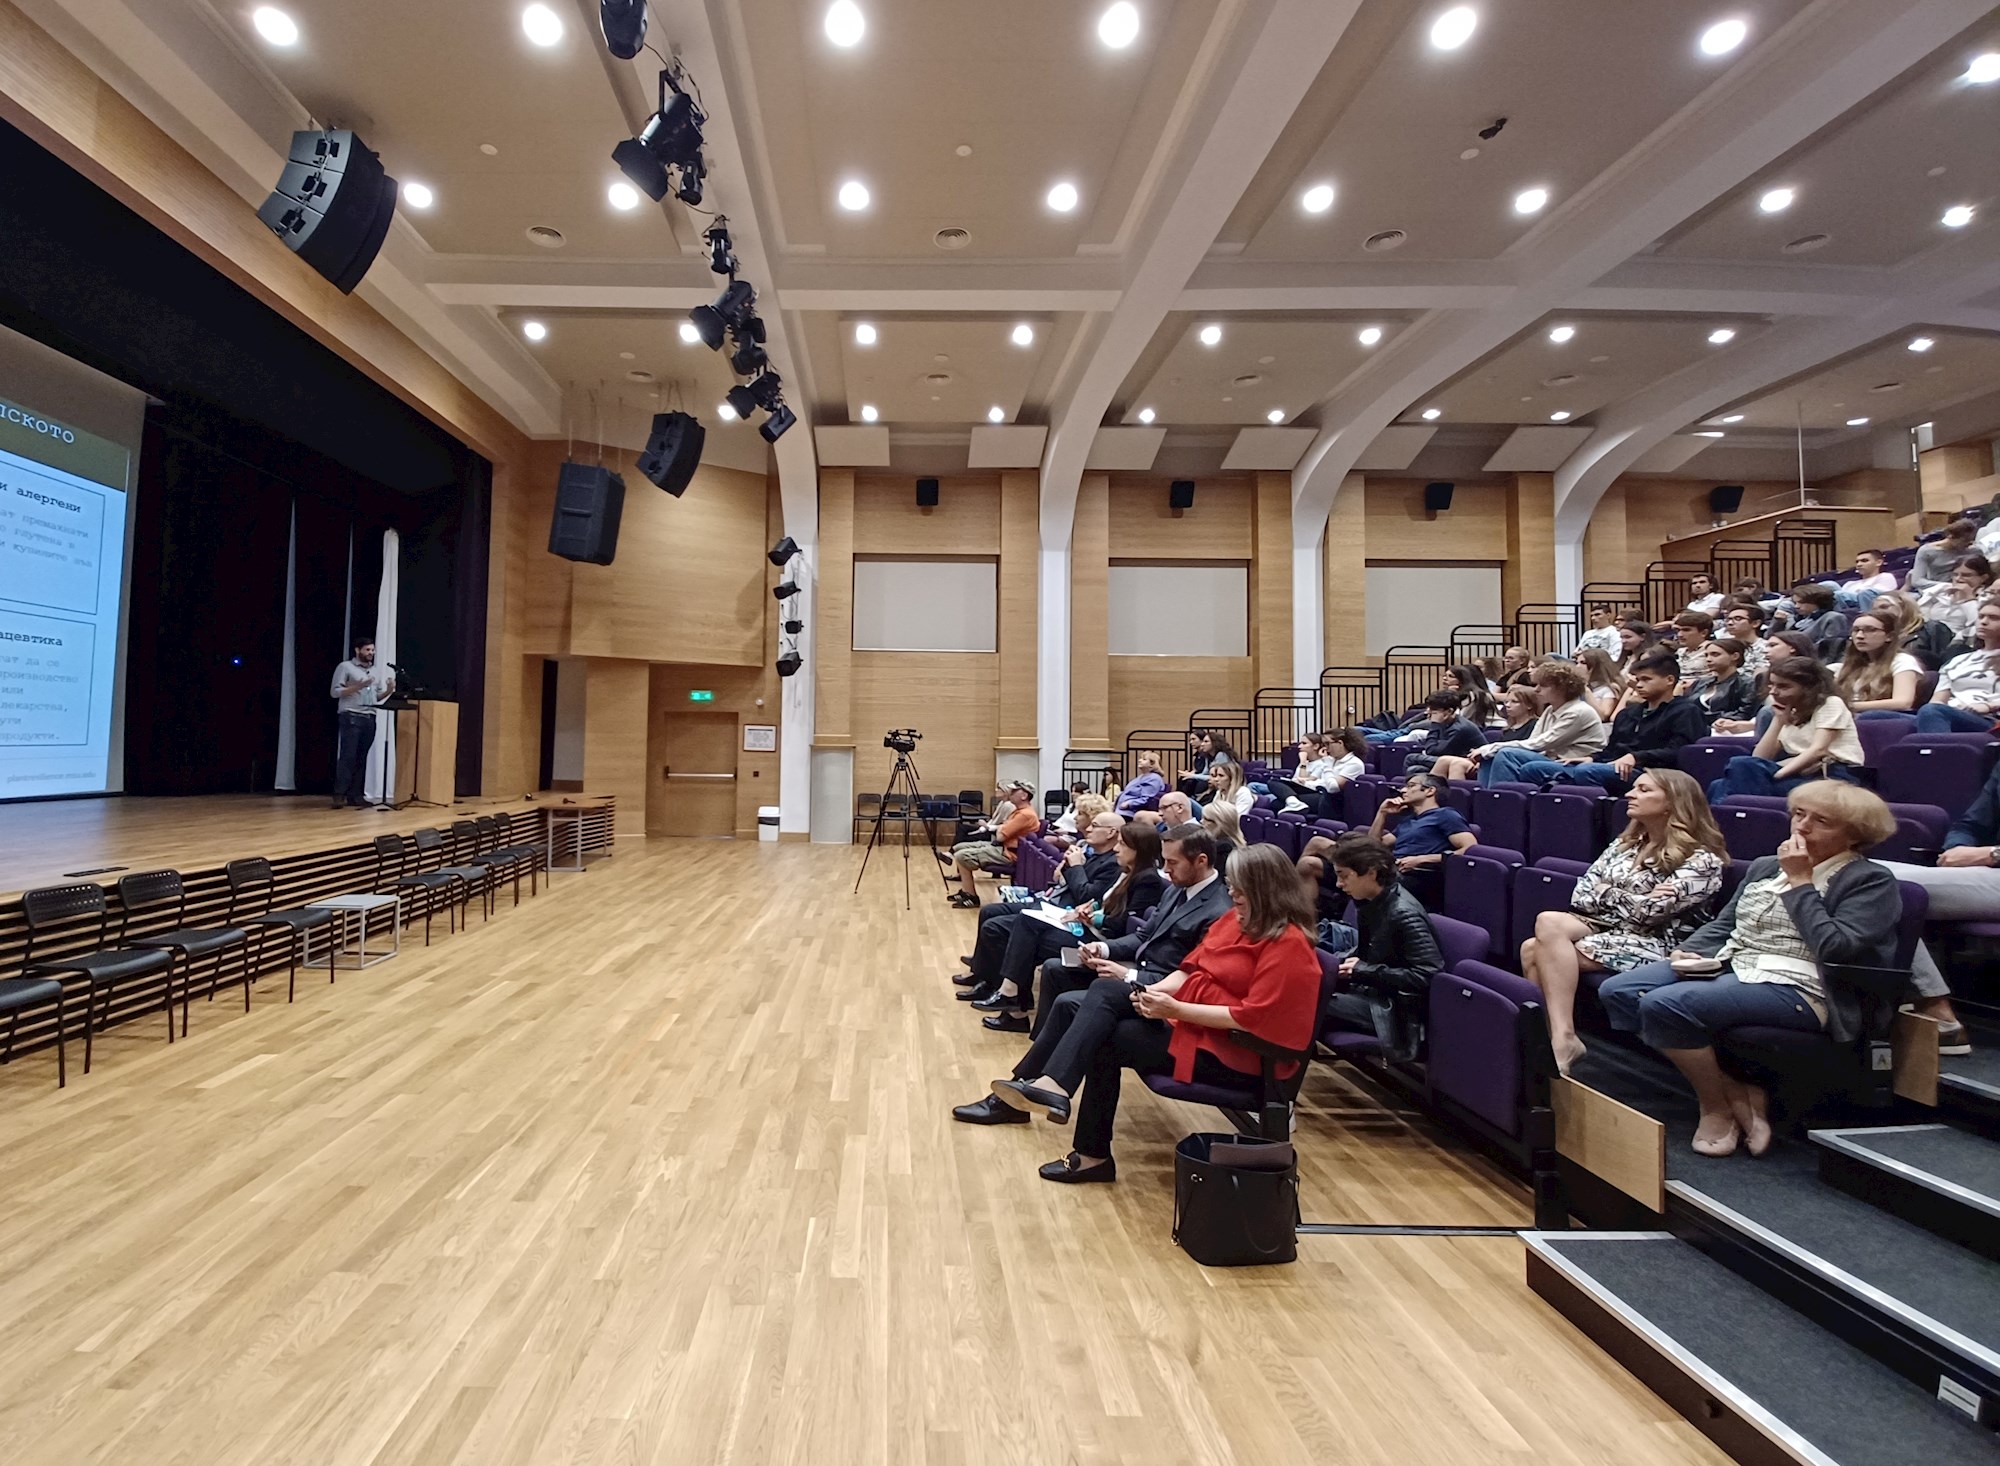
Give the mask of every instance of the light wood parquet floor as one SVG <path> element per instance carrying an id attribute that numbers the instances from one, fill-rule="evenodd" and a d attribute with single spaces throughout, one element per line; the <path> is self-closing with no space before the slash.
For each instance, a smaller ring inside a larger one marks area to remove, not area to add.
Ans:
<path id="1" fill-rule="evenodd" d="M 872 869 L 860 899 L 849 898 L 858 853 L 806 846 L 645 841 L 490 922 L 282 1003 L 282 984 L 261 983 L 253 1012 L 198 1004 L 191 1041 L 168 1047 L 150 1024 L 115 1031 L 64 1093 L 40 1054 L 0 1071 L 0 1459 L 14 1466 L 443 1463 L 1218 1463 L 1685 1463 L 1723 1460 L 1703 1439 L 1527 1290 L 1515 1239 L 1307 1238 L 1291 1268 L 1205 1272 L 1170 1243 L 1172 1140 L 1217 1119 L 1127 1086 L 1117 1185 L 1075 1189 L 1040 1183 L 1033 1166 L 1066 1150 L 1067 1130 L 957 1126 L 947 1112 L 1009 1066 L 1020 1041 L 982 1031 L 945 984 L 972 925 L 921 878 L 916 911 L 902 912 L 899 862 Z M 1525 1223 L 1522 1188 L 1328 1070 L 1310 1079 L 1301 1137 L 1309 1220 Z"/>

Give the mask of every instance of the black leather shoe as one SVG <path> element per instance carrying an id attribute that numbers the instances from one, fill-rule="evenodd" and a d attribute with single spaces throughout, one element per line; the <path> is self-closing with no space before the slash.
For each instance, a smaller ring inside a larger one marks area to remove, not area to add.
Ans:
<path id="1" fill-rule="evenodd" d="M 992 1081 L 992 1093 L 1003 1102 L 1017 1109 L 1042 1111 L 1051 1123 L 1066 1124 L 1070 1116 L 1070 1098 L 1011 1078 Z"/>
<path id="2" fill-rule="evenodd" d="M 965 1123 L 979 1125 L 1025 1124 L 1030 1122 L 1030 1116 L 1023 1111 L 1014 1109 L 1001 1102 L 997 1097 L 990 1095 L 980 1101 L 955 1107 L 952 1112 L 954 1119 Z"/>
<path id="3" fill-rule="evenodd" d="M 961 988 L 974 986 L 981 982 L 980 978 L 968 971 L 951 975 L 950 980 L 953 985 Z"/>
<path id="4" fill-rule="evenodd" d="M 974 958 L 972 954 L 961 954 L 958 960 L 965 967 L 970 968 L 974 962 Z"/>
<path id="5" fill-rule="evenodd" d="M 1031 1032 L 1031 1020 L 1025 1015 L 1000 1014 L 982 1018 L 982 1026 L 991 1031 L 1025 1034 Z"/>
<path id="6" fill-rule="evenodd" d="M 956 1000 L 963 1002 L 975 1002 L 991 997 L 997 990 L 997 983 L 990 980 L 980 980 L 974 986 L 962 987 L 953 995 Z"/>
<path id="7" fill-rule="evenodd" d="M 988 996 L 973 1000 L 972 1005 L 974 1009 L 983 1013 L 1009 1013 L 1019 1011 L 1021 1000 L 1019 994 L 1001 994 L 997 988 Z"/>
<path id="8" fill-rule="evenodd" d="M 1094 1166 L 1078 1167 L 1078 1154 L 1073 1151 L 1063 1160 L 1046 1163 L 1037 1170 L 1042 1179 L 1063 1184 L 1078 1184 L 1116 1181 L 1115 1160 L 1108 1158 Z"/>

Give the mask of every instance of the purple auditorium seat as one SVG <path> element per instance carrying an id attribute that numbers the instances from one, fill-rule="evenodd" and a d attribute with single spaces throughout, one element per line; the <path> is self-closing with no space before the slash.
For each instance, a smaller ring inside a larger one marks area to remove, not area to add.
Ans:
<path id="1" fill-rule="evenodd" d="M 1417 745 L 1401 743 L 1392 743 L 1378 746 L 1379 757 L 1376 765 L 1378 773 L 1393 780 L 1400 780 L 1404 775 L 1408 759 Z"/>
<path id="2" fill-rule="evenodd" d="M 1749 867 L 1749 862 L 1731 858 L 1725 865 L 1720 888 L 1714 901 L 1714 908 L 1718 913 L 1732 896 L 1742 880 Z"/>
<path id="3" fill-rule="evenodd" d="M 1442 910 L 1454 920 L 1480 928 L 1487 935 L 1483 957 L 1505 959 L 1511 950 L 1510 903 L 1514 871 L 1525 862 L 1519 853 L 1476 844 L 1464 851 L 1446 855 L 1442 865 Z"/>
<path id="4" fill-rule="evenodd" d="M 1253 808 L 1268 811 L 1275 811 L 1277 802 L 1273 796 L 1267 795 L 1261 795 L 1253 797 Z"/>
<path id="5" fill-rule="evenodd" d="M 1883 798 L 1893 804 L 1932 804 L 1959 815 L 1977 798 L 1989 770 L 1986 752 L 1980 743 L 1999 748 L 1988 735 L 1965 735 L 1966 742 L 1912 736 L 1885 749 L 1876 761 L 1876 789 Z"/>
<path id="6" fill-rule="evenodd" d="M 1518 785 L 1496 785 L 1477 788 L 1472 792 L 1468 820 L 1481 828 L 1481 842 L 1524 851 L 1527 847 L 1527 813 L 1528 787 Z"/>
<path id="7" fill-rule="evenodd" d="M 1330 838 L 1335 838 L 1347 832 L 1350 827 L 1342 821 L 1331 819 L 1318 819 L 1313 822 L 1308 838 L 1315 836 L 1324 836 Z"/>
<path id="8" fill-rule="evenodd" d="M 1683 746 L 1677 756 L 1678 767 L 1696 780 L 1704 789 L 1716 779 L 1721 778 L 1730 759 L 1740 755 L 1749 755 L 1755 750 L 1756 738 L 1748 736 L 1717 735 Z"/>
<path id="9" fill-rule="evenodd" d="M 1511 924 L 1517 948 L 1508 954 L 1508 962 L 1518 961 L 1518 945 L 1534 935 L 1537 917 L 1545 910 L 1568 911 L 1578 876 L 1541 866 L 1525 866 L 1515 872 L 1511 902 Z"/>
<path id="10" fill-rule="evenodd" d="M 1254 808 L 1240 817 L 1240 826 L 1247 844 L 1273 843 L 1272 827 L 1276 819 L 1266 811 Z"/>
<path id="11" fill-rule="evenodd" d="M 1163 1097 L 1221 1109 L 1233 1117 L 1240 1114 L 1251 1123 L 1251 1132 L 1267 1139 L 1288 1139 L 1292 1104 L 1300 1090 L 1313 1053 L 1314 1039 L 1309 1039 L 1302 1050 L 1288 1050 L 1240 1030 L 1232 1035 L 1238 1042 L 1258 1053 L 1261 1060 L 1261 1087 L 1255 1090 L 1177 1081 L 1170 1072 L 1145 1076 L 1147 1087 Z M 1338 983 L 1338 958 L 1320 949 L 1320 976 L 1317 1012 L 1323 1014 Z M 1287 1062 L 1297 1065 L 1290 1078 L 1279 1079 L 1277 1065 Z"/>
<path id="12" fill-rule="evenodd" d="M 1438 942 L 1445 969 L 1449 970 L 1461 962 L 1476 961 L 1485 956 L 1489 945 L 1488 933 L 1476 924 L 1446 916 L 1434 915 L 1429 919 Z"/>
<path id="13" fill-rule="evenodd" d="M 1395 791 L 1396 785 L 1376 775 L 1362 775 L 1351 780 L 1341 791 L 1339 818 L 1352 828 L 1365 829 L 1370 825 L 1380 804 Z"/>
<path id="14" fill-rule="evenodd" d="M 1856 730 L 1864 751 L 1864 769 L 1871 780 L 1875 777 L 1872 771 L 1879 769 L 1881 759 L 1888 749 L 1913 732 L 1915 727 L 1915 714 L 1888 714 L 1862 716 L 1856 719 Z"/>
<path id="15" fill-rule="evenodd" d="M 1868 851 L 1870 857 L 1878 860 L 1920 865 L 1934 865 L 1952 821 L 1952 816 L 1943 808 L 1927 803 L 1890 803 L 1889 808 L 1897 820 L 1896 833 Z"/>
<path id="16" fill-rule="evenodd" d="M 1271 843 L 1278 845 L 1295 861 L 1300 855 L 1308 835 L 1308 826 L 1306 816 L 1295 813 L 1280 813 L 1273 818 L 1269 825 Z"/>
<path id="17" fill-rule="evenodd" d="M 1531 862 L 1548 855 L 1589 863 L 1600 851 L 1601 806 L 1612 801 L 1599 790 L 1573 787 L 1566 791 L 1550 790 L 1529 797 L 1526 854 Z"/>
<path id="18" fill-rule="evenodd" d="M 1752 804 L 1733 796 L 1712 811 L 1724 837 L 1727 852 L 1732 859 L 1750 861 L 1773 854 L 1790 833 L 1790 817 L 1782 806 L 1775 809 Z"/>
<path id="19" fill-rule="evenodd" d="M 1588 871 L 1590 863 L 1561 857 L 1545 857 L 1534 862 L 1535 869 L 1551 871 L 1564 875 L 1580 878 Z"/>
<path id="20" fill-rule="evenodd" d="M 1475 781 L 1448 781 L 1439 798 L 1442 804 L 1453 809 L 1470 823 L 1472 819 L 1472 793 L 1479 787 Z"/>
<path id="21" fill-rule="evenodd" d="M 1523 978 L 1481 961 L 1459 962 L 1431 983 L 1428 1019 L 1428 1076 L 1432 1091 L 1510 1137 L 1522 1134 L 1526 1097 L 1522 1012 L 1541 1001 L 1540 991 Z"/>

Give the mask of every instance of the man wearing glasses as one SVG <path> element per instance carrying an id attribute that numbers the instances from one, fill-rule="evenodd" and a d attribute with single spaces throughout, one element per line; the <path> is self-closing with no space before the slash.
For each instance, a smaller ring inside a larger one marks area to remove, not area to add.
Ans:
<path id="1" fill-rule="evenodd" d="M 1428 906 L 1440 892 L 1440 867 L 1445 854 L 1475 845 L 1476 837 L 1459 812 L 1440 803 L 1441 781 L 1432 775 L 1419 773 L 1406 776 L 1399 795 L 1389 797 L 1378 809 L 1368 832 L 1391 848 L 1404 884 Z M 1387 827 L 1392 820 L 1396 823 L 1393 832 Z"/>

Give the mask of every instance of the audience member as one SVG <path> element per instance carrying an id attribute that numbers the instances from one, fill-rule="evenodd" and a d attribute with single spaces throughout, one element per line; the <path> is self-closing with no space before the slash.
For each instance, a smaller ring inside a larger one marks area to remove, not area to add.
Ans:
<path id="1" fill-rule="evenodd" d="M 1431 897 L 1440 889 L 1439 868 L 1446 853 L 1470 847 L 1477 839 L 1461 814 L 1439 801 L 1444 783 L 1435 773 L 1406 774 L 1398 794 L 1385 799 L 1377 810 L 1367 833 L 1395 852 L 1398 874 L 1412 882 L 1419 897 Z"/>
<path id="2" fill-rule="evenodd" d="M 1800 657 L 1775 662 L 1770 672 L 1770 696 L 1773 714 L 1752 754 L 1732 758 L 1706 792 L 1712 806 L 1733 794 L 1784 795 L 1806 783 L 1824 778 L 1853 782 L 1864 757 L 1853 714 L 1835 693 L 1827 667 Z"/>
<path id="3" fill-rule="evenodd" d="M 1913 654 L 1925 670 L 1940 669 L 1955 635 L 1945 623 L 1928 621 L 1911 598 L 1896 592 L 1886 592 L 1876 596 L 1867 609 L 1868 613 L 1883 618 L 1884 624 L 1890 626 L 1897 649 Z M 1837 654 L 1823 648 L 1823 656 L 1845 655 L 1844 648 Z"/>
<path id="4" fill-rule="evenodd" d="M 1704 719 L 1711 725 L 1720 727 L 1718 720 L 1748 721 L 1754 718 L 1761 700 L 1757 692 L 1755 679 L 1743 670 L 1745 648 L 1743 642 L 1731 637 L 1724 637 L 1710 642 L 1704 650 L 1708 670 L 1690 686 L 1687 694 L 1701 709 Z"/>
<path id="5" fill-rule="evenodd" d="M 1760 608 L 1753 603 L 1732 602 L 1725 605 L 1718 636 L 1734 639 L 1743 645 L 1742 670 L 1752 678 L 1761 677 L 1768 670 L 1768 657 L 1762 642 L 1763 622 Z"/>
<path id="6" fill-rule="evenodd" d="M 1825 781 L 1795 789 L 1789 797 L 1792 832 L 1774 856 L 1754 861 L 1723 913 L 1684 940 L 1667 961 L 1647 963 L 1607 979 L 1597 992 L 1614 1028 L 1639 1035 L 1666 1055 L 1692 1084 L 1702 1111 L 1692 1146 L 1702 1156 L 1729 1156 L 1742 1141 L 1752 1155 L 1762 1155 L 1773 1139 L 1763 1090 L 1723 1071 L 1714 1048 L 1716 1034 L 1745 1025 L 1827 1033 L 1836 1043 L 1851 1043 L 1864 1031 L 1886 1026 L 1885 1018 L 1869 1012 L 1863 994 L 1837 977 L 1841 965 L 1887 968 L 1894 963 L 1902 905 L 1894 874 L 1860 852 L 1894 833 L 1895 819 L 1877 795 L 1856 786 Z"/>
<path id="7" fill-rule="evenodd" d="M 1603 652 L 1615 662 L 1623 656 L 1618 630 L 1614 622 L 1612 607 L 1606 603 L 1597 603 L 1590 607 L 1588 613 L 1588 629 L 1583 632 L 1572 651 L 1572 658 L 1580 661 L 1585 650 L 1593 647 Z"/>
<path id="8" fill-rule="evenodd" d="M 1628 823 L 1623 833 L 1598 856 L 1574 889 L 1570 911 L 1544 911 L 1537 917 L 1534 936 L 1521 944 L 1522 973 L 1541 990 L 1558 1068 L 1565 1074 L 1586 1048 L 1575 1032 L 1574 1007 L 1580 972 L 1623 972 L 1644 963 L 1663 960 L 1703 922 L 1709 901 L 1719 892 L 1727 860 L 1723 839 L 1695 780 L 1676 769 L 1654 768 L 1640 774 L 1627 797 Z"/>
<path id="9" fill-rule="evenodd" d="M 1637 656 L 1652 648 L 1659 641 L 1654 628 L 1638 617 L 1629 617 L 1619 623 L 1620 653 L 1617 662 L 1622 673 Z"/>
<path id="10" fill-rule="evenodd" d="M 1094 816 L 1081 840 L 1066 852 L 1042 898 L 1049 903 L 1073 909 L 1097 900 L 1119 879 L 1122 868 L 1115 851 L 1125 820 L 1107 810 Z M 1042 924 L 1021 906 L 999 901 L 982 907 L 967 976 L 952 979 L 962 989 L 961 998 L 975 1005 L 992 996 L 999 987 L 1003 956 L 1021 927 Z"/>
<path id="11" fill-rule="evenodd" d="M 1947 583 L 1953 570 L 1975 552 L 1974 543 L 1979 527 L 1969 520 L 1950 521 L 1939 539 L 1918 546 L 1904 588 L 1913 593 L 1921 592 L 1933 586 Z"/>
<path id="12" fill-rule="evenodd" d="M 1227 802 L 1234 806 L 1239 816 L 1254 807 L 1256 797 L 1245 782 L 1242 766 L 1233 759 L 1212 761 L 1205 775 L 1210 799 L 1202 801 L 1206 806 L 1211 800 Z"/>
<path id="13" fill-rule="evenodd" d="M 993 1099 L 1023 1115 L 1038 1110 L 1060 1124 L 1076 1111 L 1075 1147 L 1066 1158 L 1040 1167 L 1043 1179 L 1064 1183 L 1113 1181 L 1116 1173 L 1110 1146 L 1124 1068 L 1140 1074 L 1171 1073 L 1179 1080 L 1241 1090 L 1247 1101 L 1261 1089 L 1260 1057 L 1228 1036 L 1238 1030 L 1283 1047 L 1302 1050 L 1310 1044 L 1319 1019 L 1320 965 L 1311 938 L 1316 919 L 1290 860 L 1274 847 L 1260 846 L 1245 851 L 1228 883 L 1227 906 L 1178 969 L 1149 984 L 1108 975 L 1093 983 L 1076 1006 L 1059 1010 L 1010 1077 L 993 1082 Z"/>
<path id="14" fill-rule="evenodd" d="M 1194 798 L 1201 798 L 1208 789 L 1206 774 L 1210 767 L 1218 761 L 1229 762 L 1233 757 L 1225 740 L 1210 730 L 1198 730 L 1190 736 L 1188 767 L 1181 770 L 1177 778 L 1177 786 Z"/>
<path id="15" fill-rule="evenodd" d="M 1798 631 L 1772 632 L 1764 641 L 1770 666 L 1792 656 L 1815 662 L 1822 660 L 1809 638 Z M 1712 730 L 1718 734 L 1762 734 L 1773 716 L 1767 694 L 1753 710 L 1742 719 L 1717 718 Z M 1836 619 L 1845 636 L 1846 620 L 1843 615 Z"/>
<path id="16" fill-rule="evenodd" d="M 1978 604 L 1991 586 L 1994 578 L 1992 566 L 1984 555 L 1969 554 L 1952 569 L 1948 578 L 1925 589 L 1917 599 L 1917 608 L 1927 621 L 1944 624 L 1951 632 L 1955 643 L 1970 642 L 1973 636 Z"/>
<path id="17" fill-rule="evenodd" d="M 1935 867 L 1883 862 L 1897 879 L 1923 886 L 1929 896 L 1928 919 L 1945 922 L 1990 920 L 2000 908 L 2000 768 L 1996 768 L 1971 806 L 1951 824 Z M 1912 980 L 1916 1011 L 1940 1023 L 1938 1046 L 1940 1054 L 1959 1055 L 1971 1052 L 1970 1036 L 1951 1007 L 1949 988 L 1927 944 L 1920 942 L 1913 953 Z"/>
<path id="18" fill-rule="evenodd" d="M 1535 669 L 1534 686 L 1542 709 L 1531 732 L 1521 740 L 1485 744 L 1462 759 L 1441 759 L 1432 771 L 1449 777 L 1467 778 L 1475 767 L 1481 784 L 1512 780 L 1515 768 L 1540 758 L 1565 763 L 1581 763 L 1590 760 L 1605 746 L 1606 726 L 1582 696 L 1584 676 L 1573 663 L 1554 661 Z"/>
<path id="19" fill-rule="evenodd" d="M 1676 637 L 1676 649 L 1680 679 L 1690 682 L 1706 670 L 1702 649 L 1712 637 L 1714 630 L 1714 619 L 1702 612 L 1686 611 L 1676 616 L 1672 623 Z"/>
<path id="20" fill-rule="evenodd" d="M 1868 549 L 1858 552 L 1854 559 L 1855 579 L 1843 585 L 1830 582 L 1821 582 L 1833 592 L 1836 609 L 1855 610 L 1866 609 L 1878 594 L 1898 590 L 1895 576 L 1884 569 L 1884 557 L 1879 550 Z"/>
<path id="21" fill-rule="evenodd" d="M 1985 601 L 1978 606 L 1975 634 L 1978 648 L 1953 658 L 1941 669 L 1933 698 L 1917 710 L 1915 731 L 1920 734 L 1991 731 L 2000 715 L 2000 603 Z"/>
<path id="22" fill-rule="evenodd" d="M 1461 714 L 1458 694 L 1441 690 L 1431 695 L 1425 702 L 1425 722 L 1419 725 L 1417 745 L 1406 757 L 1405 772 L 1428 772 L 1440 758 L 1464 755 L 1483 744 L 1485 735 L 1481 729 Z M 1530 711 L 1522 721 L 1525 726 L 1533 718 L 1531 690 L 1515 688 L 1503 695 L 1503 705 L 1521 704 L 1530 706 Z"/>
<path id="23" fill-rule="evenodd" d="M 1856 716 L 1884 713 L 1906 713 L 1914 709 L 1918 683 L 1926 670 L 1916 656 L 1898 649 L 1888 616 L 1870 611 L 1857 616 L 1851 626 L 1848 649 L 1843 660 L 1830 666 L 1836 694 Z"/>
<path id="24" fill-rule="evenodd" d="M 1140 810 L 1131 817 L 1161 832 L 1197 821 L 1194 802 L 1182 791 L 1175 789 L 1161 795 L 1158 810 Z"/>
<path id="25" fill-rule="evenodd" d="M 1042 821 L 1033 806 L 1034 789 L 1024 781 L 1010 781 L 999 786 L 1000 798 L 993 815 L 979 830 L 990 837 L 956 843 L 949 852 L 935 852 L 940 862 L 952 866 L 961 886 L 949 899 L 949 904 L 957 907 L 977 909 L 980 905 L 975 878 L 978 871 L 1010 868 L 1020 839 L 1037 829 Z"/>
<path id="26" fill-rule="evenodd" d="M 1775 619 L 1788 620 L 1788 628 L 1806 636 L 1815 650 L 1826 641 L 1844 641 L 1847 629 L 1846 617 L 1835 608 L 1833 590 L 1823 584 L 1809 583 L 1795 587 L 1790 595 L 1795 609 L 1789 619 L 1782 616 Z"/>
<path id="27" fill-rule="evenodd" d="M 1067 847 L 1080 829 L 1087 829 L 1093 817 L 1110 809 L 1110 803 L 1100 795 L 1087 791 L 1073 794 L 1071 802 L 1052 826 L 1059 843 Z"/>
<path id="28" fill-rule="evenodd" d="M 1468 720 L 1479 726 L 1484 726 L 1498 718 L 1498 701 L 1486 676 L 1476 664 L 1465 664 L 1451 667 L 1441 689 L 1461 694 L 1461 711 Z"/>
<path id="29" fill-rule="evenodd" d="M 1532 668 L 1532 658 L 1527 649 L 1519 646 L 1510 646 L 1505 649 L 1502 659 L 1500 676 L 1492 685 L 1502 692 L 1509 687 L 1528 684 Z"/>
<path id="30" fill-rule="evenodd" d="M 1585 676 L 1585 699 L 1601 719 L 1609 720 L 1625 692 L 1625 679 L 1609 655 L 1595 646 L 1584 648 L 1576 659 L 1576 664 Z"/>
<path id="31" fill-rule="evenodd" d="M 1661 649 L 1639 659 L 1631 670 L 1631 697 L 1612 722 L 1609 736 L 1597 757 L 1584 762 L 1533 759 L 1513 765 L 1512 779 L 1545 786 L 1553 782 L 1595 785 L 1618 795 L 1627 791 L 1641 770 L 1676 767 L 1679 749 L 1707 735 L 1708 725 L 1699 705 L 1690 697 L 1677 695 L 1677 668 L 1673 657 Z"/>
<path id="32" fill-rule="evenodd" d="M 1723 597 L 1714 587 L 1712 577 L 1706 573 L 1697 572 L 1690 579 L 1690 600 L 1683 613 L 1695 613 L 1709 617 L 1711 621 L 1721 608 Z M 1654 630 L 1665 632 L 1679 624 L 1679 617 L 1656 623 Z"/>
<path id="33" fill-rule="evenodd" d="M 1335 799 L 1348 782 L 1365 771 L 1364 760 L 1368 745 L 1361 729 L 1349 727 L 1337 734 L 1316 732 L 1305 734 L 1300 741 L 1301 762 L 1290 779 L 1273 777 L 1267 780 L 1268 792 L 1283 801 L 1281 809 L 1310 814 L 1315 817 L 1330 817 L 1336 812 Z"/>
<path id="34" fill-rule="evenodd" d="M 1226 876 L 1230 859 L 1246 845 L 1237 810 L 1233 805 L 1221 800 L 1216 800 L 1207 805 L 1201 814 L 1199 824 L 1209 832 L 1215 843 L 1214 867 L 1217 873 Z"/>
<path id="35" fill-rule="evenodd" d="M 1135 775 L 1117 796 L 1114 808 L 1117 813 L 1129 817 L 1150 803 L 1156 804 L 1168 787 L 1161 769 L 1160 754 L 1150 751 L 1142 751 L 1135 756 Z"/>
<path id="36" fill-rule="evenodd" d="M 1354 947 L 1338 968 L 1344 987 L 1329 1000 L 1325 1016 L 1335 1029 L 1374 1034 L 1389 1057 L 1403 1061 L 1417 1057 L 1422 1023 L 1407 1016 L 1424 998 L 1431 978 L 1443 969 L 1443 959 L 1425 907 L 1402 879 L 1399 861 L 1389 846 L 1374 834 L 1340 836 L 1324 857 L 1332 866 L 1340 890 L 1353 901 L 1356 918 Z"/>
<path id="37" fill-rule="evenodd" d="M 1541 713 L 1540 699 L 1532 685 L 1511 687 L 1501 698 L 1502 725 L 1485 733 L 1485 741 L 1489 743 L 1518 741 L 1532 733 Z"/>

